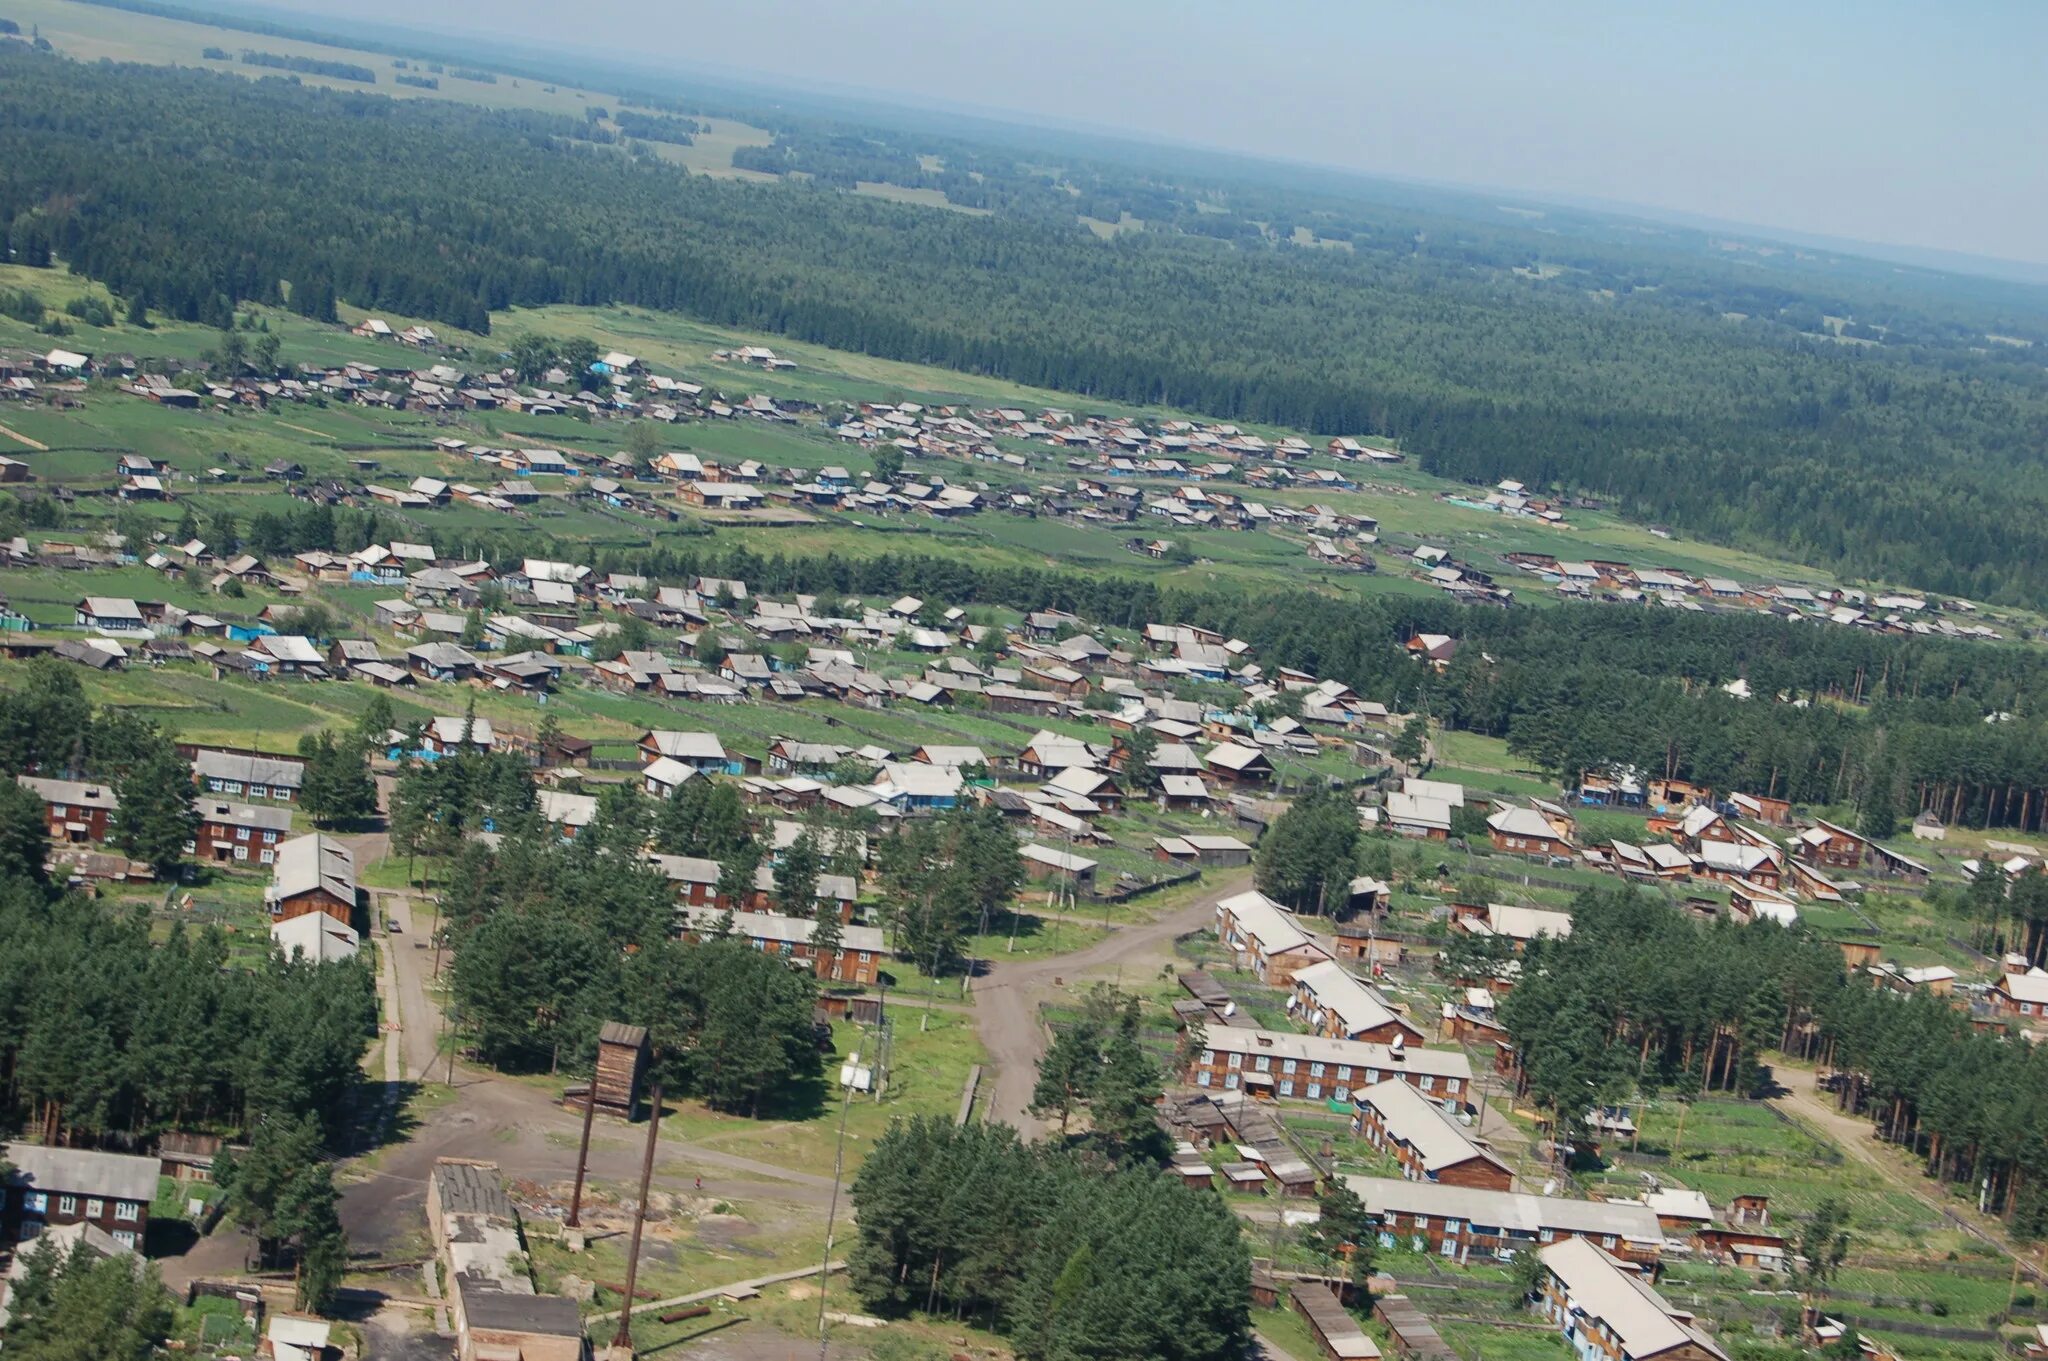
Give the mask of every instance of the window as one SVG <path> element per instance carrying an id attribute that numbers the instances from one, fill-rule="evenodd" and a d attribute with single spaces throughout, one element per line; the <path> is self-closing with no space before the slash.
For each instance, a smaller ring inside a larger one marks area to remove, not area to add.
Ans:
<path id="1" fill-rule="evenodd" d="M 66 1195 L 59 1198 L 59 1214 L 72 1215 L 77 1213 L 78 1199 L 74 1196 Z"/>
<path id="2" fill-rule="evenodd" d="M 1338 1065 L 1336 1069 L 1335 1076 L 1341 1081 L 1348 1082 L 1352 1075 L 1351 1068 L 1347 1065 Z"/>
<path id="3" fill-rule="evenodd" d="M 114 1239 L 123 1246 L 133 1249 L 137 1246 L 137 1236 L 133 1231 L 120 1230 L 113 1233 Z"/>
<path id="4" fill-rule="evenodd" d="M 1325 1064 L 1318 1062 L 1311 1064 L 1310 1071 L 1311 1076 L 1316 1077 L 1323 1077 L 1325 1070 Z"/>
<path id="5" fill-rule="evenodd" d="M 1205 1049 L 1202 1055 L 1201 1062 L 1206 1065 L 1213 1065 L 1216 1061 L 1216 1055 L 1214 1049 Z"/>
<path id="6" fill-rule="evenodd" d="M 253 799 L 266 799 L 269 795 L 268 789 L 265 785 L 252 783 L 248 790 L 248 796 Z"/>
<path id="7" fill-rule="evenodd" d="M 1288 1059 L 1283 1062 L 1282 1072 L 1288 1074 L 1293 1074 L 1297 1068 L 1297 1061 L 1292 1059 Z"/>
<path id="8" fill-rule="evenodd" d="M 1430 1075 L 1423 1075 L 1420 1080 L 1420 1089 L 1424 1092 L 1431 1092 L 1434 1088 L 1434 1077 Z"/>
<path id="9" fill-rule="evenodd" d="M 114 1216 L 117 1221 L 133 1222 L 139 1217 L 139 1203 L 130 1201 L 116 1201 Z"/>
<path id="10" fill-rule="evenodd" d="M 31 1240 L 37 1236 L 43 1226 L 40 1221 L 24 1221 L 19 1230 L 19 1240 L 25 1242 Z"/>
<path id="11" fill-rule="evenodd" d="M 278 833 L 274 830 L 264 830 L 262 837 L 263 842 L 267 845 L 274 845 L 278 839 Z"/>
<path id="12" fill-rule="evenodd" d="M 1442 1256 L 1448 1258 L 1455 1257 L 1458 1245 L 1453 1238 L 1446 1237 L 1442 1242 L 1440 1250 Z"/>
<path id="13" fill-rule="evenodd" d="M 41 1215 L 47 1211 L 47 1194 L 42 1192 L 26 1192 L 24 1199 L 24 1211 L 30 1214 Z"/>
<path id="14" fill-rule="evenodd" d="M 60 803 L 53 803 L 50 807 L 51 815 L 56 818 L 62 818 L 68 815 L 68 806 Z"/>
<path id="15" fill-rule="evenodd" d="M 260 863 L 268 865 L 273 863 L 275 859 L 275 850 L 268 848 L 264 848 L 260 853 Z"/>
<path id="16" fill-rule="evenodd" d="M 1333 1092 L 1334 1099 L 1340 1102 L 1348 1102 L 1351 1098 L 1351 1093 L 1349 1088 L 1341 1085 L 1335 1088 Z"/>
<path id="17" fill-rule="evenodd" d="M 234 849 L 234 859 L 237 861 L 246 861 L 248 858 L 248 848 L 245 846 L 236 846 Z"/>
<path id="18" fill-rule="evenodd" d="M 1381 1080 L 1379 1071 L 1369 1067 L 1366 1071 L 1366 1085 L 1371 1085 L 1376 1084 Z"/>
<path id="19" fill-rule="evenodd" d="M 1228 1057 L 1228 1067 L 1234 1069 L 1241 1068 L 1243 1057 L 1241 1053 L 1231 1053 Z"/>
<path id="20" fill-rule="evenodd" d="M 1612 1249 L 1616 1243 L 1614 1235 L 1604 1235 L 1601 1240 L 1601 1246 L 1606 1249 Z"/>
<path id="21" fill-rule="evenodd" d="M 105 1202 L 98 1198 L 92 1198 L 87 1201 L 86 1212 L 86 1217 L 90 1219 L 99 1219 L 105 1215 Z"/>
<path id="22" fill-rule="evenodd" d="M 1207 1087 L 1211 1085 L 1212 1074 L 1206 1070 L 1202 1070 L 1197 1073 L 1197 1085 L 1201 1087 Z"/>
<path id="23" fill-rule="evenodd" d="M 1239 1085 L 1239 1075 L 1233 1071 L 1226 1076 L 1225 1085 L 1226 1089 L 1233 1090 L 1237 1089 Z"/>
<path id="24" fill-rule="evenodd" d="M 1308 1086 L 1307 1093 L 1308 1098 L 1312 1100 L 1316 1099 L 1320 1099 L 1322 1090 L 1321 1082 L 1311 1081 Z"/>
<path id="25" fill-rule="evenodd" d="M 1283 1096 L 1295 1096 L 1295 1084 L 1291 1078 L 1283 1078 L 1279 1084 L 1279 1094 Z"/>
<path id="26" fill-rule="evenodd" d="M 865 963 L 870 962 L 871 958 L 871 952 L 863 950 L 859 952 L 858 958 L 860 962 Z"/>

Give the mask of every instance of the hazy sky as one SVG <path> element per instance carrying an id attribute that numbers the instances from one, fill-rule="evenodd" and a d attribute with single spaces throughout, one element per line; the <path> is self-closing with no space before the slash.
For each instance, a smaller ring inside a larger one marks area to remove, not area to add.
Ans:
<path id="1" fill-rule="evenodd" d="M 1787 229 L 2043 262 L 2048 254 L 2048 5 L 2035 0 L 1734 0 L 1686 5 L 1638 0 L 1339 0 L 1030 0 L 734 0 L 712 5 L 623 0 L 585 10 L 552 0 L 353 0 L 347 11 L 373 19 L 585 48 L 644 62 L 668 58 L 752 78 L 1066 122 L 1400 176 L 1673 209 Z M 289 7 L 333 15 L 331 3 L 285 0 Z"/>

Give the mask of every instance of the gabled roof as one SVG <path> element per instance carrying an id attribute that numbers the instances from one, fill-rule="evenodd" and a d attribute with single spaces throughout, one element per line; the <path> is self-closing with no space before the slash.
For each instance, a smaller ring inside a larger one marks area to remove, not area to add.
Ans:
<path id="1" fill-rule="evenodd" d="M 277 847 L 273 868 L 273 882 L 266 896 L 274 901 L 317 890 L 323 890 L 345 903 L 354 904 L 359 898 L 352 852 L 341 843 L 316 832 L 284 842 Z"/>
<path id="2" fill-rule="evenodd" d="M 1575 1237 L 1538 1249 L 1539 1258 L 1563 1286 L 1571 1308 L 1601 1322 L 1619 1341 L 1625 1356 L 1642 1361 L 1688 1345 L 1726 1361 L 1726 1353 L 1630 1269 L 1586 1239 Z"/>

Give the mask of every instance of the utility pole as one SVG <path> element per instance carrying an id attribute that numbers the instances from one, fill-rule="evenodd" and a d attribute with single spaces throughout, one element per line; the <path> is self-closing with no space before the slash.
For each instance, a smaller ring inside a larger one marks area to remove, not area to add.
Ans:
<path id="1" fill-rule="evenodd" d="M 630 1328 L 635 1299 L 638 1265 L 662 1107 L 662 1087 L 658 1078 L 651 1089 L 652 1106 L 626 1271 L 625 1287 L 618 1327 L 610 1345 L 615 1349 L 623 1349 L 630 1354 L 632 1347 Z"/>
<path id="2" fill-rule="evenodd" d="M 447 1086 L 454 1087 L 456 1051 L 459 1046 L 459 1039 L 452 1031 L 452 1015 L 454 1007 L 451 999 L 449 1006 L 444 1009 L 444 1030 L 448 1031 L 449 1045 Z"/>
<path id="3" fill-rule="evenodd" d="M 584 1111 L 571 1207 L 564 1225 L 571 1228 L 580 1227 L 580 1207 L 586 1173 L 588 1152 L 593 1125 L 595 1104 L 595 1073 L 586 1091 Z"/>
<path id="4" fill-rule="evenodd" d="M 843 1176 L 843 1158 L 847 1119 L 853 1084 L 843 1079 L 854 1074 L 842 1074 L 842 1111 L 838 1128 L 833 1189 L 828 1209 L 827 1233 L 820 1265 L 818 1333 L 820 1361 L 827 1361 L 827 1292 L 836 1218 L 836 1208 Z"/>

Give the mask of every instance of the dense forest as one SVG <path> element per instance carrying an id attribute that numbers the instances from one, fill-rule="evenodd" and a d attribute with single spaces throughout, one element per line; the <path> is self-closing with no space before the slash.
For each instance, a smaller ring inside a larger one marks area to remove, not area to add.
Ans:
<path id="1" fill-rule="evenodd" d="M 1235 1217 L 1218 1195 L 1188 1188 L 1151 1166 L 1110 1171 L 1097 1160 L 1054 1144 L 1023 1144 L 1013 1128 L 924 1117 L 894 1125 L 872 1149 L 853 1184 L 860 1238 L 848 1257 L 849 1277 L 867 1309 L 890 1318 L 917 1311 L 971 1320 L 1005 1333 L 1023 1361 L 1102 1361 L 1136 1356 L 1176 1361 L 1216 1361 L 1241 1355 L 1249 1340 L 1249 1257 Z"/>
<path id="2" fill-rule="evenodd" d="M 1681 306 L 1667 270 L 1636 290 L 1588 289 L 1510 272 L 1501 232 L 1391 218 L 1382 236 L 1335 250 L 1160 230 L 1098 240 L 1078 225 L 1020 213 L 976 218 L 857 198 L 812 182 L 763 186 L 717 181 L 592 142 L 592 122 L 146 67 L 84 66 L 22 49 L 0 54 L 0 218 L 18 260 L 61 259 L 170 317 L 219 322 L 239 299 L 285 301 L 309 315 L 332 315 L 333 299 L 484 329 L 490 310 L 512 304 L 625 302 L 1117 400 L 1153 402 L 1321 432 L 1394 436 L 1443 474 L 1603 491 L 1633 513 L 1846 571 L 1991 599 L 2036 600 L 2035 564 L 2048 548 L 2048 474 L 2037 459 L 2048 432 L 2048 378 L 2024 350 L 1919 341 L 1850 346 L 1804 335 L 1821 306 L 1794 288 L 1746 298 L 1710 278 Z M 1977 325 L 2025 335 L 2029 321 L 1986 313 Z M 819 164 L 825 183 L 870 169 L 850 151 L 840 171 Z M 1886 324 L 1912 335 L 1904 303 Z"/>

